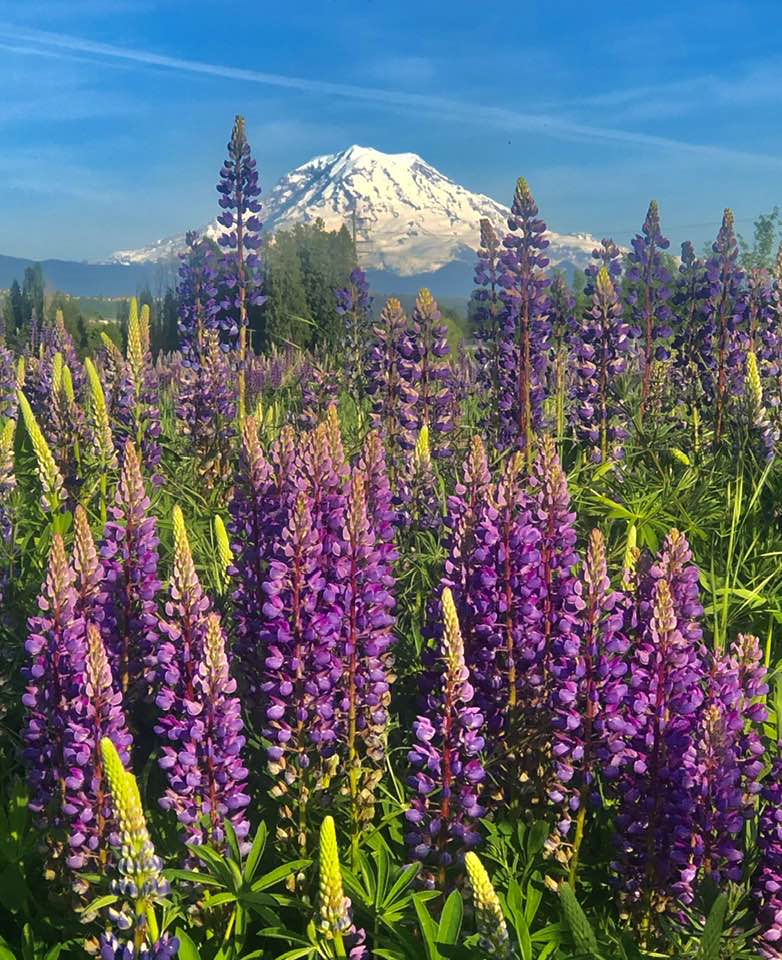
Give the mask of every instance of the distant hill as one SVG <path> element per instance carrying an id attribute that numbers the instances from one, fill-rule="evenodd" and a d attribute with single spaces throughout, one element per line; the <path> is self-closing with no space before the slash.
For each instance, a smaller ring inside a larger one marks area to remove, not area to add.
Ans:
<path id="1" fill-rule="evenodd" d="M 47 287 L 77 296 L 92 296 L 101 297 L 130 296 L 147 286 L 155 293 L 158 288 L 165 289 L 176 275 L 176 264 L 155 262 L 126 265 L 113 263 L 106 264 L 50 259 L 40 261 Z M 0 255 L 0 288 L 9 288 L 15 278 L 21 283 L 25 269 L 34 264 L 33 260 Z"/>

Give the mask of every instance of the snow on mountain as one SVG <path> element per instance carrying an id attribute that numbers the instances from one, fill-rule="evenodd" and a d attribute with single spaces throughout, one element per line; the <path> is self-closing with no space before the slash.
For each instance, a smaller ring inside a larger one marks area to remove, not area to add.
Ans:
<path id="1" fill-rule="evenodd" d="M 328 230 L 351 224 L 354 214 L 362 264 L 368 269 L 388 271 L 402 277 L 437 271 L 454 261 L 471 260 L 478 245 L 480 219 L 489 218 L 501 234 L 505 232 L 508 209 L 486 195 L 474 193 L 450 180 L 415 153 L 390 154 L 355 145 L 339 153 L 316 157 L 284 176 L 264 199 L 263 219 L 268 232 L 322 219 Z M 585 266 L 597 241 L 588 234 L 563 235 L 549 231 L 550 246 L 548 252 L 552 265 Z M 110 263 L 138 264 L 171 259 L 185 247 L 184 233 L 139 249 L 114 252 Z M 223 228 L 214 220 L 200 232 L 216 239 Z"/>

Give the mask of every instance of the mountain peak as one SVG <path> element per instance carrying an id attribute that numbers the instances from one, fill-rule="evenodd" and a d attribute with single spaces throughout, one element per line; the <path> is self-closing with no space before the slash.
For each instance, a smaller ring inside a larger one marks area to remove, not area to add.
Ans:
<path id="1" fill-rule="evenodd" d="M 472 260 L 480 238 L 480 220 L 487 217 L 503 235 L 507 228 L 508 209 L 485 195 L 473 193 L 445 176 L 415 153 L 385 153 L 374 148 L 353 144 L 338 153 L 316 156 L 281 178 L 264 200 L 263 217 L 266 229 L 271 232 L 322 219 L 327 229 L 337 229 L 355 219 L 363 266 L 406 276 L 434 272 L 455 261 Z M 549 233 L 551 263 L 584 264 L 597 243 L 590 235 L 563 236 Z M 136 251 L 119 251 L 112 256 L 113 262 L 136 263 L 172 258 L 184 247 L 184 233 Z M 203 229 L 205 235 L 216 238 L 223 230 L 215 220 Z"/>

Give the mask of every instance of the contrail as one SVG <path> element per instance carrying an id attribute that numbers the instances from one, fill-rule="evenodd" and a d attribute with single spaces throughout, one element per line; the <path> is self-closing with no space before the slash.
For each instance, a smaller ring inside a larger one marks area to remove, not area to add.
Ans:
<path id="1" fill-rule="evenodd" d="M 731 160 L 778 167 L 782 166 L 782 157 L 743 151 L 713 145 L 692 143 L 660 136 L 577 122 L 556 115 L 529 113 L 478 104 L 453 98 L 405 92 L 318 79 L 311 79 L 205 62 L 108 44 L 61 33 L 24 29 L 0 23 L 0 47 L 21 52 L 19 44 L 26 44 L 30 51 L 65 56 L 80 54 L 98 59 L 137 64 L 184 74 L 198 75 L 380 104 L 447 117 L 462 122 L 481 122 L 507 132 L 520 131 L 534 132 L 558 139 L 583 142 L 624 144 L 687 153 L 712 159 Z"/>

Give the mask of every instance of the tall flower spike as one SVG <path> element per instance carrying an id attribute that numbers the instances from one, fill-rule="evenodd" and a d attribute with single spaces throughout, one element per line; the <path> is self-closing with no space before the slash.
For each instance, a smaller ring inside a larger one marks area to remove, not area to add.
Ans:
<path id="1" fill-rule="evenodd" d="M 441 650 L 441 685 L 428 696 L 428 714 L 418 716 L 413 725 L 415 743 L 407 755 L 413 770 L 407 781 L 415 793 L 406 817 L 410 828 L 405 838 L 414 858 L 438 868 L 440 887 L 444 885 L 446 868 L 479 842 L 479 835 L 472 823 L 484 813 L 479 798 L 485 774 L 479 756 L 485 744 L 482 734 L 483 718 L 479 710 L 471 705 L 473 691 L 464 658 L 464 647 L 451 591 L 447 587 L 442 591 L 443 635 Z"/>
<path id="2" fill-rule="evenodd" d="M 69 765 L 66 759 L 66 747 L 73 718 L 72 706 L 77 695 L 79 679 L 84 668 L 85 650 L 84 620 L 75 612 L 74 574 L 68 563 L 61 534 L 54 533 L 45 580 L 38 600 L 39 614 L 29 620 L 29 631 L 25 645 L 28 661 L 22 673 L 27 685 L 22 701 L 26 713 L 22 732 L 23 757 L 28 770 L 30 793 L 29 805 L 40 827 L 47 833 L 56 853 L 56 832 L 64 825 Z"/>
<path id="3" fill-rule="evenodd" d="M 103 738 L 100 743 L 103 764 L 111 794 L 112 807 L 118 824 L 121 857 L 118 863 L 119 879 L 113 882 L 114 891 L 127 903 L 112 912 L 119 929 L 132 931 L 132 942 L 137 951 L 150 944 L 148 916 L 156 901 L 168 893 L 169 885 L 162 875 L 163 863 L 156 854 L 148 831 L 137 783 L 133 774 L 126 770 L 117 749 L 111 739 Z"/>
<path id="4" fill-rule="evenodd" d="M 706 264 L 707 295 L 705 310 L 709 333 L 713 336 L 714 356 L 712 363 L 712 387 L 710 392 L 714 399 L 715 434 L 714 439 L 716 446 L 721 442 L 725 426 L 726 412 L 731 396 L 735 392 L 743 373 L 741 366 L 741 351 L 737 348 L 743 313 L 742 290 L 743 273 L 738 266 L 739 250 L 735 234 L 733 212 L 726 208 L 721 227 L 713 247 L 713 254 Z"/>
<path id="5" fill-rule="evenodd" d="M 506 251 L 503 257 L 502 297 L 504 305 L 500 353 L 500 387 L 501 443 L 506 447 L 514 446 L 525 451 L 531 465 L 533 455 L 533 438 L 541 427 L 545 371 L 549 334 L 545 292 L 549 282 L 543 272 L 549 261 L 544 252 L 550 243 L 545 236 L 546 226 L 524 178 L 518 179 L 508 222 L 509 233 L 504 242 Z"/>
<path id="6" fill-rule="evenodd" d="M 590 458 L 594 463 L 604 463 L 611 459 L 621 459 L 623 452 L 622 442 L 627 435 L 627 418 L 622 408 L 616 378 L 625 371 L 625 356 L 629 348 L 628 327 L 623 320 L 623 311 L 606 267 L 601 267 L 595 282 L 591 308 L 587 311 L 583 323 L 574 339 L 578 361 L 575 379 L 575 397 L 576 433 L 589 446 Z"/>
<path id="7" fill-rule="evenodd" d="M 102 471 L 116 469 L 117 460 L 107 406 L 102 384 L 92 359 L 87 357 L 84 362 L 89 385 L 89 408 L 95 458 L 97 468 Z"/>
<path id="8" fill-rule="evenodd" d="M 101 619 L 100 600 L 101 587 L 104 577 L 104 572 L 97 553 L 87 514 L 80 503 L 74 510 L 74 531 L 72 564 L 75 574 L 75 586 L 77 594 L 76 607 L 78 613 L 84 617 L 86 622 L 96 622 Z"/>
<path id="9" fill-rule="evenodd" d="M 770 462 L 774 458 L 779 437 L 779 429 L 770 419 L 764 403 L 763 389 L 756 356 L 754 352 L 748 351 L 746 360 L 745 394 L 749 427 L 759 440 L 760 452 L 765 461 Z"/>
<path id="10" fill-rule="evenodd" d="M 246 369 L 248 349 L 249 307 L 262 304 L 264 299 L 260 292 L 261 266 L 258 252 L 262 246 L 258 174 L 247 138 L 244 117 L 236 116 L 228 149 L 228 156 L 221 169 L 217 188 L 221 213 L 218 219 L 225 231 L 217 241 L 224 251 L 221 266 L 221 280 L 219 320 L 223 331 L 230 344 L 238 335 L 239 357 L 239 385 L 238 410 L 240 421 L 244 419 L 246 402 L 245 391 Z"/>
<path id="11" fill-rule="evenodd" d="M 365 365 L 371 331 L 371 323 L 370 314 L 372 299 L 369 294 L 369 287 L 364 271 L 357 265 L 350 274 L 347 286 L 336 291 L 337 314 L 343 318 L 343 359 L 347 382 L 350 395 L 360 402 L 365 394 Z"/>
<path id="12" fill-rule="evenodd" d="M 442 323 L 439 307 L 428 289 L 422 289 L 418 294 L 412 316 L 411 330 L 407 345 L 409 378 L 416 395 L 415 414 L 421 427 L 427 427 L 432 456 L 443 457 L 449 455 L 448 436 L 454 429 L 451 396 L 453 387 L 451 370 L 449 362 L 450 348 L 447 337 L 447 327 Z"/>
<path id="13" fill-rule="evenodd" d="M 640 356 L 642 384 L 640 414 L 642 418 L 650 398 L 654 360 L 664 360 L 668 357 L 667 343 L 672 334 L 671 323 L 672 314 L 669 305 L 671 277 L 664 263 L 662 254 L 669 247 L 669 241 L 662 235 L 657 202 L 651 201 L 642 230 L 633 240 L 628 260 L 626 279 L 629 285 L 629 302 L 632 308 L 635 327 L 633 334 L 641 339 L 642 347 Z"/>
<path id="14" fill-rule="evenodd" d="M 102 618 L 100 623 L 114 677 L 122 692 L 136 698 L 146 694 L 146 681 L 150 679 L 156 662 L 158 642 L 158 623 L 156 599 L 160 586 L 158 578 L 158 541 L 155 517 L 149 513 L 150 501 L 146 491 L 136 448 L 129 440 L 125 445 L 121 475 L 99 552 L 104 571 L 104 588 L 99 601 Z"/>
<path id="15" fill-rule="evenodd" d="M 474 321 L 476 338 L 479 342 L 477 352 L 478 376 L 486 401 L 485 417 L 492 436 L 497 436 L 499 428 L 500 352 L 499 354 L 501 315 L 504 308 L 500 295 L 502 266 L 500 261 L 502 248 L 500 239 L 488 218 L 480 220 L 480 245 L 474 278 L 475 286 L 472 297 L 476 305 Z"/>
<path id="16" fill-rule="evenodd" d="M 214 533 L 221 578 L 221 587 L 224 591 L 228 586 L 230 574 L 230 570 L 233 564 L 234 558 L 231 548 L 227 530 L 221 516 L 216 513 L 213 523 Z"/>
<path id="17" fill-rule="evenodd" d="M 394 599 L 388 588 L 387 571 L 382 567 L 368 513 L 364 476 L 358 471 L 354 471 L 351 481 L 341 542 L 335 548 L 337 559 L 334 577 L 337 583 L 341 617 L 338 656 L 342 665 L 342 681 L 340 685 L 340 702 L 343 730 L 342 737 L 347 747 L 347 768 L 354 844 L 365 823 L 371 821 L 374 812 L 375 794 L 384 770 L 386 731 L 390 701 L 391 657 Z"/>
<path id="18" fill-rule="evenodd" d="M 132 739 L 127 729 L 122 704 L 121 694 L 115 689 L 103 641 L 97 626 L 91 623 L 87 627 L 87 646 L 83 677 L 74 703 L 71 726 L 65 750 L 65 759 L 69 767 L 65 811 L 70 819 L 68 866 L 73 870 L 104 869 L 108 861 L 110 842 L 116 844 L 115 828 L 105 787 L 101 741 L 105 736 L 115 745 L 123 763 L 128 763 Z"/>
<path id="19" fill-rule="evenodd" d="M 352 920 L 351 901 L 344 893 L 334 819 L 327 815 L 320 826 L 318 915 L 316 919 L 316 927 L 334 951 L 331 955 L 348 960 L 365 960 L 369 955 L 365 946 L 365 933 L 363 929 L 357 929 Z"/>
<path id="20" fill-rule="evenodd" d="M 782 742 L 777 742 L 775 755 L 761 794 L 762 804 L 757 840 L 760 857 L 759 865 L 753 881 L 753 893 L 759 904 L 759 919 L 761 931 L 755 945 L 760 956 L 767 960 L 779 960 L 782 956 Z"/>
<path id="21" fill-rule="evenodd" d="M 487 872 L 477 855 L 470 850 L 465 856 L 465 864 L 470 884 L 481 948 L 492 958 L 499 960 L 513 960 L 513 950 L 511 946 L 508 929 L 501 905 Z"/>
<path id="22" fill-rule="evenodd" d="M 173 810 L 186 830 L 188 842 L 198 844 L 208 842 L 220 847 L 225 846 L 225 821 L 231 821 L 242 850 L 246 850 L 249 825 L 245 812 L 250 799 L 245 790 L 247 771 L 240 756 L 245 742 L 239 699 L 235 696 L 236 682 L 231 678 L 220 619 L 212 612 L 207 618 L 203 655 L 198 665 L 190 696 L 177 694 L 164 686 L 158 699 L 159 705 L 166 696 L 166 709 L 155 728 L 156 733 L 165 739 L 159 763 L 168 778 L 169 786 L 160 802 L 164 809 Z"/>
<path id="23" fill-rule="evenodd" d="M 39 426 L 28 401 L 24 393 L 18 389 L 17 396 L 18 404 L 35 454 L 37 466 L 37 473 L 42 489 L 42 503 L 45 509 L 54 515 L 59 513 L 63 500 L 63 479 L 55 462 L 48 444 Z"/>

